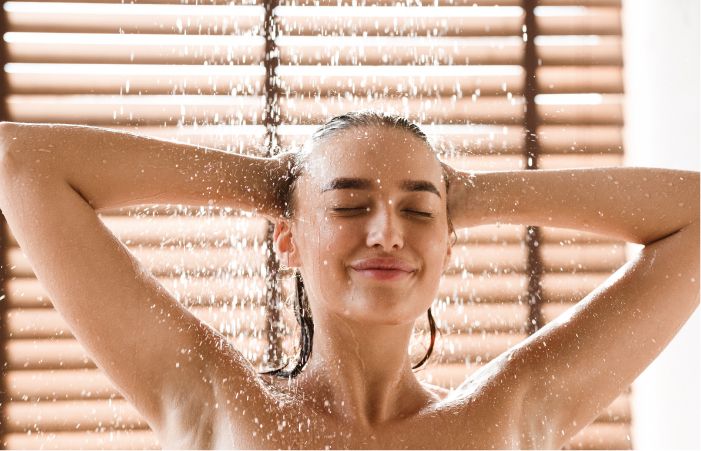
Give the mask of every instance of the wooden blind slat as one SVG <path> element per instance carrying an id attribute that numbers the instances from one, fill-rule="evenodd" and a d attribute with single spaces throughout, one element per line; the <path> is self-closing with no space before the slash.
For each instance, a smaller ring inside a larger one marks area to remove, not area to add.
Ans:
<path id="1" fill-rule="evenodd" d="M 435 144 L 436 148 L 447 151 L 461 151 L 457 156 L 446 156 L 445 160 L 461 169 L 478 169 L 483 166 L 507 168 L 512 167 L 520 161 L 518 150 L 522 147 L 523 127 L 503 125 L 499 126 L 493 126 L 482 124 L 462 124 L 439 124 L 427 125 L 423 127 L 426 133 Z M 295 147 L 300 146 L 306 141 L 317 126 L 313 125 L 287 125 L 279 127 L 281 145 L 288 147 Z M 384 108 L 377 108 L 382 111 L 404 114 L 416 120 L 425 119 L 421 111 L 412 111 L 402 105 L 401 107 L 389 99 Z M 363 109 L 381 106 L 376 102 L 363 102 L 359 101 L 347 103 L 348 109 Z M 480 155 L 479 159 L 470 157 L 470 155 Z M 499 163 L 505 159 L 510 161 Z M 431 107 L 433 100 L 428 107 L 437 110 Z"/>
<path id="2" fill-rule="evenodd" d="M 264 103 L 264 97 L 260 96 L 163 96 L 140 96 L 136 95 L 112 96 L 35 96 L 9 95 L 7 99 L 8 112 L 16 121 L 37 122 L 72 123 L 89 125 L 124 124 L 138 123 L 143 125 L 174 124 L 180 122 L 206 121 L 211 123 L 220 120 L 229 120 L 236 124 L 255 124 L 260 122 L 260 112 Z"/>
<path id="3" fill-rule="evenodd" d="M 104 400 L 122 398 L 122 395 L 118 392 L 102 370 L 98 369 L 61 369 L 50 372 L 41 370 L 18 369 L 7 372 L 8 396 L 11 402 L 35 402 L 54 399 L 65 400 L 87 399 Z"/>
<path id="4" fill-rule="evenodd" d="M 606 167 L 611 167 L 622 166 L 624 162 L 623 154 L 589 154 L 573 155 L 570 154 L 566 155 L 544 155 L 540 157 L 539 165 L 541 169 L 556 169 L 579 168 Z"/>
<path id="5" fill-rule="evenodd" d="M 115 125 L 138 122 L 143 125 L 168 124 L 174 125 L 183 117 L 185 121 L 212 122 L 219 118 L 224 120 L 231 118 L 234 123 L 257 123 L 261 120 L 257 109 L 261 106 L 262 99 L 254 96 L 210 96 L 211 104 L 186 104 L 187 100 L 166 96 L 161 99 L 138 96 L 111 96 L 101 99 L 90 96 L 8 96 L 8 110 L 15 120 L 30 122 L 47 122 L 80 123 L 92 125 Z M 544 124 L 607 125 L 622 125 L 623 118 L 622 103 L 579 104 L 540 105 L 538 109 L 540 118 Z"/>
<path id="6" fill-rule="evenodd" d="M 621 35 L 621 26 L 620 7 L 584 7 L 580 6 L 562 7 L 541 6 L 536 8 L 536 17 L 539 35 Z"/>
<path id="7" fill-rule="evenodd" d="M 189 249 L 179 246 L 169 249 L 165 248 L 134 248 L 129 250 L 143 263 L 149 266 L 150 272 L 157 276 L 162 277 L 174 274 L 185 274 L 200 277 L 212 277 L 224 272 L 244 276 L 261 273 L 261 267 L 265 267 L 265 257 L 260 249 L 252 248 L 237 249 L 231 247 L 217 246 Z M 19 248 L 9 249 L 8 259 L 12 268 L 10 272 L 11 277 L 32 277 L 34 274 L 29 261 Z"/>
<path id="8" fill-rule="evenodd" d="M 623 73 L 621 66 L 598 66 L 586 67 L 575 66 L 571 67 L 542 67 L 537 70 L 537 79 L 540 92 L 545 93 L 586 93 L 590 92 L 603 93 L 613 93 L 615 94 L 623 92 Z"/>
<path id="9" fill-rule="evenodd" d="M 156 279 L 172 294 L 177 297 L 179 301 L 189 305 L 208 304 L 223 306 L 223 304 L 231 304 L 232 300 L 241 300 L 261 306 L 265 305 L 261 297 L 264 291 L 263 280 L 257 276 L 245 276 L 247 277 L 229 278 L 218 277 L 202 278 L 193 277 L 183 282 L 180 277 L 161 277 Z M 11 304 L 19 306 L 41 306 L 49 296 L 40 283 L 34 278 L 8 280 L 7 284 L 8 298 Z"/>
<path id="10" fill-rule="evenodd" d="M 575 126 L 569 125 L 565 127 L 561 126 L 540 126 L 538 132 L 538 137 L 541 148 L 544 153 L 556 153 L 560 154 L 589 152 L 612 153 L 623 153 L 623 129 L 619 126 Z"/>
<path id="11" fill-rule="evenodd" d="M 7 313 L 8 329 L 14 339 L 49 339 L 74 337 L 62 316 L 53 308 L 10 308 Z M 227 311 L 223 311 L 219 306 L 208 306 L 204 304 L 191 305 L 186 308 L 203 321 L 218 329 L 223 322 L 234 329 L 231 333 L 236 334 L 242 332 L 249 335 L 262 328 L 265 321 L 265 312 L 258 304 L 248 303 L 243 299 L 236 305 L 229 305 Z M 294 321 L 294 316 L 292 312 L 284 312 L 285 317 Z"/>
<path id="12" fill-rule="evenodd" d="M 631 449 L 631 439 L 632 431 L 629 423 L 595 423 L 588 426 L 582 430 L 571 439 L 565 449 L 585 449 L 589 450 L 606 449 Z"/>
<path id="13" fill-rule="evenodd" d="M 212 36 L 206 35 L 126 34 L 18 33 L 12 32 L 5 35 L 9 59 L 14 62 L 71 63 L 199 64 L 217 62 L 221 64 L 245 64 L 263 59 L 264 41 L 261 36 Z M 306 65 L 322 64 L 332 61 L 339 65 L 419 64 L 485 64 L 508 65 L 519 64 L 523 48 L 522 38 L 515 36 L 494 38 L 474 37 L 392 37 L 354 36 L 328 37 L 321 42 L 316 36 L 279 36 L 276 41 L 280 50 L 281 64 Z M 548 36 L 549 40 L 536 41 L 543 65 L 622 65 L 621 39 L 617 36 L 597 36 L 594 44 L 577 43 L 560 36 L 561 42 L 551 39 L 559 36 Z"/>
<path id="14" fill-rule="evenodd" d="M 161 449 L 161 446 L 155 434 L 149 430 L 126 430 L 114 429 L 106 432 L 92 431 L 88 433 L 83 431 L 75 432 L 66 431 L 57 433 L 37 432 L 30 434 L 24 432 L 7 434 L 4 440 L 8 449 L 41 449 L 45 450 L 60 449 L 112 449 L 116 450 L 123 449 Z"/>
<path id="15" fill-rule="evenodd" d="M 205 5 L 245 5 L 249 6 L 258 4 L 262 4 L 264 0 L 207 0 Z M 148 5 L 152 4 L 165 5 L 179 5 L 183 4 L 183 0 L 130 0 L 129 4 L 144 4 Z M 123 4 L 123 0 L 70 0 L 70 3 L 75 3 L 79 4 L 83 3 L 98 4 Z M 68 0 L 40 0 L 45 3 L 66 3 Z M 13 0 L 17 2 L 33 2 L 37 0 Z M 585 0 L 588 1 L 602 1 L 600 0 Z M 488 0 L 479 0 L 482 1 L 490 1 Z M 516 1 L 514 0 L 506 0 L 509 1 Z"/>
<path id="16" fill-rule="evenodd" d="M 139 218 L 126 215 L 133 209 L 125 209 L 125 214 L 120 216 L 108 215 L 101 215 L 102 222 L 123 242 L 131 247 L 142 245 L 161 246 L 164 237 L 174 243 L 180 243 L 189 241 L 216 246 L 244 246 L 262 242 L 265 236 L 266 219 L 259 217 L 250 218 L 235 216 L 213 216 L 209 217 L 180 215 L 176 216 L 157 215 Z M 8 240 L 9 250 L 18 246 L 15 236 L 8 232 Z"/>
<path id="17" fill-rule="evenodd" d="M 72 339 L 13 339 L 7 346 L 8 364 L 9 370 L 17 370 L 21 369 L 36 370 L 41 369 L 49 371 L 61 369 L 71 369 L 96 368 L 96 365 L 83 348 L 76 340 Z M 226 336 L 236 349 L 255 366 L 261 365 L 264 352 L 268 345 L 264 337 L 241 335 L 233 336 L 229 330 L 223 330 L 222 335 Z M 283 341 L 289 349 L 293 344 L 293 336 L 286 336 Z"/>
<path id="18" fill-rule="evenodd" d="M 517 36 L 497 37 L 475 37 L 417 36 L 413 37 L 401 36 L 330 36 L 320 39 L 316 36 L 281 36 L 276 39 L 279 48 L 282 65 L 326 65 L 330 62 L 336 65 L 365 65 L 369 66 L 386 64 L 399 65 L 421 65 L 430 64 L 453 65 L 476 64 L 513 65 L 520 64 L 523 45 L 522 38 Z"/>
<path id="19" fill-rule="evenodd" d="M 507 90 L 515 94 L 521 92 L 523 80 L 522 69 L 518 66 L 499 66 L 493 65 L 471 66 L 392 66 L 279 66 L 277 71 L 283 91 L 300 95 L 310 93 L 341 93 L 350 92 L 356 95 L 363 95 L 369 92 L 384 92 L 387 88 L 391 92 L 433 95 L 453 95 L 456 91 L 468 93 L 472 93 L 479 89 L 482 94 L 506 94 Z"/>
<path id="20" fill-rule="evenodd" d="M 212 6 L 172 4 L 111 4 L 87 3 L 5 2 L 8 31 L 24 31 L 90 33 L 170 33 L 194 35 L 201 34 L 240 34 L 249 33 L 256 34 L 263 21 L 264 11 L 263 6 L 231 5 L 216 5 Z"/>
<path id="21" fill-rule="evenodd" d="M 408 98 L 367 100 L 361 97 L 355 97 L 351 100 L 336 97 L 324 98 L 282 99 L 280 103 L 282 117 L 289 123 L 308 124 L 321 124 L 326 117 L 336 115 L 353 108 L 390 109 L 400 110 L 415 120 L 424 117 L 430 117 L 435 123 L 475 123 L 508 124 L 513 125 L 522 123 L 523 113 L 523 100 L 515 97 L 510 100 L 503 96 L 480 96 L 473 99 L 469 97 L 460 99 L 440 97 L 422 100 L 417 98 Z M 452 87 L 438 87 L 439 90 L 446 88 L 455 89 L 455 81 Z M 431 84 L 431 79 L 426 79 L 425 85 Z M 412 84 L 407 84 L 408 90 L 413 90 Z M 447 76 L 441 83 L 450 82 Z M 399 79 L 396 84 L 403 83 Z"/>
<path id="22" fill-rule="evenodd" d="M 65 33 L 23 33 L 11 32 L 5 34 L 8 59 L 16 63 L 65 63 L 152 64 L 178 64 L 201 65 L 206 62 L 210 68 L 217 67 L 211 63 L 228 64 L 250 64 L 262 61 L 265 41 L 261 36 L 245 35 L 187 35 L 149 34 Z"/>
<path id="23" fill-rule="evenodd" d="M 577 6 L 594 7 L 598 6 L 619 7 L 621 6 L 621 0 L 539 0 L 538 4 L 545 6 Z"/>
<path id="24" fill-rule="evenodd" d="M 540 105 L 538 109 L 539 117 L 544 124 L 573 125 L 581 126 L 602 125 L 617 125 L 622 126 L 623 118 L 622 104 L 606 103 L 601 104 L 591 105 L 568 104 L 566 105 Z"/>
<path id="25" fill-rule="evenodd" d="M 341 6 L 309 6 L 303 7 L 281 6 L 276 9 L 276 16 L 282 34 L 291 35 L 317 34 L 320 30 L 329 35 L 422 35 L 460 36 L 481 35 L 519 35 L 522 21 L 522 10 L 516 7 L 490 8 L 453 6 L 428 8 L 381 6 L 366 9 Z"/>
<path id="26" fill-rule="evenodd" d="M 399 4 L 404 5 L 416 5 L 412 0 L 302 0 L 281 0 L 279 4 L 289 6 L 391 6 Z M 439 6 L 522 6 L 522 0 L 430 0 L 429 4 Z M 621 0 L 538 0 L 538 5 L 557 6 L 621 6 Z M 117 1 L 115 0 L 100 0 L 103 1 Z M 170 0 L 158 0 L 164 2 Z"/>
<path id="27" fill-rule="evenodd" d="M 56 400 L 49 402 L 13 402 L 8 405 L 6 413 L 8 420 L 8 432 L 18 432 L 39 426 L 43 432 L 61 432 L 69 430 L 86 432 L 104 427 L 119 429 L 126 428 L 133 430 L 148 430 L 148 425 L 130 403 L 124 400 L 116 399 L 108 403 L 101 400 Z"/>
<path id="28" fill-rule="evenodd" d="M 622 40 L 620 36 L 578 36 L 538 36 L 535 41 L 538 54 L 543 66 L 558 65 L 587 67 L 591 66 L 606 65 L 622 67 Z"/>
<path id="29" fill-rule="evenodd" d="M 33 64 L 11 63 L 6 66 L 7 79 L 11 91 L 17 94 L 121 94 L 163 94 L 236 95 L 261 95 L 264 83 L 265 72 L 263 67 L 255 65 L 214 65 L 210 66 L 182 65 L 100 64 Z M 90 78 L 91 84 L 84 83 L 86 77 Z"/>
<path id="30" fill-rule="evenodd" d="M 392 6 L 399 4 L 413 4 L 409 1 L 385 0 L 283 0 L 278 3 L 284 6 Z M 518 6 L 522 5 L 522 0 L 431 0 L 430 4 L 440 6 Z M 554 6 L 621 6 L 621 0 L 539 0 L 539 5 Z M 234 4 L 249 5 L 260 4 L 262 0 L 207 0 L 207 5 L 225 5 Z M 132 0 L 133 4 L 182 4 L 182 0 Z M 71 3 L 103 3 L 107 4 L 122 3 L 121 0 L 72 0 Z M 65 3 L 67 0 L 41 0 L 44 2 Z M 32 0 L 15 0 L 21 2 Z"/>

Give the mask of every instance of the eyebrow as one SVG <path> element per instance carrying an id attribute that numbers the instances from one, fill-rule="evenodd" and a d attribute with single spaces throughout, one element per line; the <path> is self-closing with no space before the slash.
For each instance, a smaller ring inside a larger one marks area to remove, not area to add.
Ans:
<path id="1" fill-rule="evenodd" d="M 368 190 L 372 189 L 372 182 L 370 179 L 362 178 L 354 178 L 342 177 L 333 179 L 322 188 L 321 193 L 323 193 L 331 190 L 344 189 L 353 189 Z M 400 181 L 399 187 L 404 191 L 412 192 L 421 191 L 431 192 L 441 198 L 440 193 L 434 184 L 425 180 L 410 180 L 406 179 Z"/>

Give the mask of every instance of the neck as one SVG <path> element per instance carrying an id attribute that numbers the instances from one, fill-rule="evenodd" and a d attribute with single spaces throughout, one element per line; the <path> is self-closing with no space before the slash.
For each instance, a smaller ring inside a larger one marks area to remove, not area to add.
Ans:
<path id="1" fill-rule="evenodd" d="M 416 412 L 430 397 L 413 374 L 407 350 L 414 324 L 382 325 L 359 323 L 339 316 L 319 314 L 315 316 L 315 329 L 312 354 L 304 370 L 296 379 L 295 384 L 312 397 L 311 402 L 321 410 L 358 425 L 371 426 Z"/>

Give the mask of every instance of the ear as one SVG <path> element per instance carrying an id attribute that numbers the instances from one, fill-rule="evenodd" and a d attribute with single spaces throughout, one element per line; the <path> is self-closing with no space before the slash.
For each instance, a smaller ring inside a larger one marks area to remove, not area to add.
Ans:
<path id="1" fill-rule="evenodd" d="M 443 264 L 443 268 L 442 273 L 445 273 L 450 263 L 452 252 L 452 247 L 449 242 L 447 248 L 447 252 L 444 258 Z"/>
<path id="2" fill-rule="evenodd" d="M 297 247 L 294 241 L 290 222 L 286 220 L 278 220 L 275 225 L 273 237 L 275 252 L 279 254 L 287 253 L 288 257 L 288 265 L 291 267 L 300 267 Z"/>

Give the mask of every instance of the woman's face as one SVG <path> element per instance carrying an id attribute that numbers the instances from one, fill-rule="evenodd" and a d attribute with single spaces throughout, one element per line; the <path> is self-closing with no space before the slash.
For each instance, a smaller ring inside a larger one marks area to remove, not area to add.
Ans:
<path id="1" fill-rule="evenodd" d="M 310 153 L 307 166 L 297 184 L 295 217 L 292 222 L 278 225 L 280 234 L 276 236 L 280 251 L 289 253 L 289 265 L 299 267 L 303 278 L 313 315 L 323 309 L 327 313 L 366 323 L 389 324 L 412 323 L 428 309 L 436 295 L 441 275 L 449 259 L 450 251 L 446 206 L 446 192 L 440 164 L 429 148 L 418 138 L 406 131 L 389 127 L 358 127 L 338 133 L 316 145 Z M 368 258 L 397 259 L 412 268 L 412 272 L 365 271 L 354 268 Z M 394 274 L 394 279 L 385 279 Z"/>

